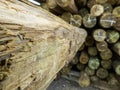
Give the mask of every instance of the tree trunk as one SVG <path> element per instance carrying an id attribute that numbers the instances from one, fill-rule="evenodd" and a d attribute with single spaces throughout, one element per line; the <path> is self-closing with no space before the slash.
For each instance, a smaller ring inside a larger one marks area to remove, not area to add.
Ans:
<path id="1" fill-rule="evenodd" d="M 81 28 L 74 27 L 68 24 L 61 19 L 44 10 L 40 8 L 35 8 L 23 3 L 16 0 L 1 0 L 0 3 L 0 56 L 0 73 L 1 77 L 0 86 L 0 90 L 15 90 L 19 89 L 24 90 L 43 90 L 47 88 L 47 87 L 54 78 L 61 68 L 71 60 L 85 40 L 87 34 L 84 29 L 79 29 Z"/>

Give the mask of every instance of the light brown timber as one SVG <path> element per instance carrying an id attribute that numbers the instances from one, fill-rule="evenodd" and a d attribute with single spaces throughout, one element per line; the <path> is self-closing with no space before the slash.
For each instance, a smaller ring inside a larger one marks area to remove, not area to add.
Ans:
<path id="1" fill-rule="evenodd" d="M 0 89 L 7 90 L 14 90 L 19 88 L 23 90 L 23 89 L 28 90 L 43 90 L 47 88 L 47 87 L 52 81 L 55 77 L 57 72 L 59 72 L 62 67 L 72 59 L 84 41 L 86 36 L 86 32 L 82 29 L 77 28 L 70 25 L 65 22 L 61 19 L 44 10 L 39 7 L 39 9 L 37 8 L 32 7 L 19 1 L 10 0 L 10 1 L 6 0 L 2 0 L 1 2 L 0 0 L 0 13 L 1 11 L 0 18 L 0 27 L 3 31 L 6 28 L 12 32 L 8 34 L 13 37 L 12 42 L 10 40 L 11 46 L 9 43 L 8 46 L 9 45 L 5 52 L 7 52 L 6 54 L 1 57 L 0 56 L 0 61 L 4 59 L 7 59 L 10 63 L 10 59 L 12 61 L 10 67 L 7 66 L 7 61 L 5 64 L 9 70 L 8 75 L 8 77 L 4 80 L 0 82 Z M 9 42 L 2 42 L 2 44 L 7 45 L 7 44 Z M 16 44 L 19 43 L 23 43 L 24 41 L 24 44 Z M 9 53 L 6 51 L 11 51 Z"/>

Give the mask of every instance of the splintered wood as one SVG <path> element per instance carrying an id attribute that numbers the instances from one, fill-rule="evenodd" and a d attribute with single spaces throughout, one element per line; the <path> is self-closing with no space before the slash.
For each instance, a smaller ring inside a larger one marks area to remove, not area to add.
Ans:
<path id="1" fill-rule="evenodd" d="M 55 77 L 62 67 L 72 59 L 77 51 L 83 43 L 84 42 L 87 35 L 86 31 L 83 29 L 78 28 L 68 24 L 61 19 L 44 10 L 39 7 L 39 9 L 30 6 L 21 2 L 13 0 L 3 0 L 1 1 L 0 2 L 0 13 L 1 11 L 0 18 L 0 90 L 19 90 L 17 89 L 24 90 L 44 90 L 50 83 Z"/>

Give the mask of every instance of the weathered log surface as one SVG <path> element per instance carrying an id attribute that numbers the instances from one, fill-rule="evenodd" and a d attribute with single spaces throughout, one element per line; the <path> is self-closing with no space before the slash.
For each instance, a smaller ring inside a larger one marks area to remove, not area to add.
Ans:
<path id="1" fill-rule="evenodd" d="M 6 76 L 4 79 L 0 81 L 0 90 L 15 90 L 19 89 L 24 90 L 44 90 L 50 83 L 55 77 L 57 72 L 67 63 L 72 59 L 77 51 L 85 40 L 87 34 L 84 29 L 80 29 L 76 27 L 74 27 L 68 24 L 61 19 L 44 10 L 40 8 L 38 9 L 30 6 L 26 4 L 20 2 L 16 0 L 1 0 L 0 3 L 0 44 L 1 44 L 3 48 L 2 49 L 0 45 L 1 52 L 0 50 L 0 72 L 1 76 Z"/>

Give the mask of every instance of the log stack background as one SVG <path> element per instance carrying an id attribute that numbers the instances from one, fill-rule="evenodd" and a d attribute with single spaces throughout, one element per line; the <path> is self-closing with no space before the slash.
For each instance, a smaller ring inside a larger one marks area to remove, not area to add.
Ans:
<path id="1" fill-rule="evenodd" d="M 71 63 L 70 63 L 63 68 L 60 73 L 62 75 L 68 79 L 71 80 L 76 81 L 76 79 L 72 78 L 77 76 L 76 75 L 77 74 L 73 74 L 73 71 L 76 71 L 76 73 L 85 72 L 76 77 L 80 78 L 80 80 L 81 81 L 77 81 L 80 85 L 82 87 L 86 87 L 90 85 L 89 81 L 93 82 L 95 87 L 99 87 L 100 89 L 111 90 L 119 90 L 120 80 L 120 1 L 118 0 L 47 0 L 43 2 L 40 0 L 36 0 L 40 2 L 41 2 L 41 7 L 51 12 L 64 20 L 68 23 L 72 25 L 80 28 L 84 28 L 88 33 L 88 35 L 85 42 L 79 50 Z M 69 77 L 64 76 L 64 74 L 69 75 L 71 76 Z M 82 77 L 86 78 L 87 79 L 81 79 Z M 86 73 L 88 78 L 90 79 L 87 78 L 86 77 Z M 73 77 L 71 77 L 72 74 Z"/>

